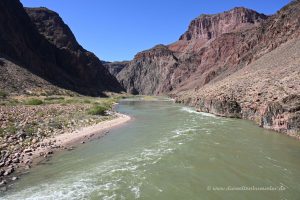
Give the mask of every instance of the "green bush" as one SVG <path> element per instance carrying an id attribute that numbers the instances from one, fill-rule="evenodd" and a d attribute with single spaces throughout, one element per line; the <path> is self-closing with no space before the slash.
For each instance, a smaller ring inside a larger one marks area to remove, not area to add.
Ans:
<path id="1" fill-rule="evenodd" d="M 64 101 L 64 103 L 69 104 L 75 104 L 81 102 L 77 99 L 73 98 L 72 99 L 68 99 Z"/>
<path id="2" fill-rule="evenodd" d="M 49 104 L 60 104 L 65 103 L 65 98 L 63 97 L 48 97 L 44 98 L 44 103 Z"/>
<path id="3" fill-rule="evenodd" d="M 104 106 L 98 105 L 97 105 L 93 107 L 88 111 L 88 114 L 93 115 L 105 115 L 107 110 L 108 110 L 108 108 Z"/>
<path id="4" fill-rule="evenodd" d="M 3 137 L 5 133 L 5 130 L 2 128 L 0 128 L 0 137 Z"/>
<path id="5" fill-rule="evenodd" d="M 0 98 L 5 98 L 9 95 L 5 92 L 3 91 L 0 91 Z"/>
<path id="6" fill-rule="evenodd" d="M 19 104 L 19 101 L 16 99 L 9 99 L 6 105 L 9 105 L 14 106 Z"/>
<path id="7" fill-rule="evenodd" d="M 30 99 L 26 101 L 25 104 L 28 105 L 39 105 L 43 104 L 43 101 L 39 99 Z"/>
<path id="8" fill-rule="evenodd" d="M 84 103 L 89 104 L 92 102 L 90 100 L 86 99 L 82 102 Z"/>
<path id="9" fill-rule="evenodd" d="M 49 126 L 56 129 L 62 129 L 63 127 L 63 126 L 62 122 L 58 121 L 53 121 L 49 123 Z"/>
<path id="10" fill-rule="evenodd" d="M 109 98 L 110 99 L 106 99 L 101 103 L 105 106 L 108 107 L 112 107 L 113 105 L 116 101 L 115 99 Z"/>
<path id="11" fill-rule="evenodd" d="M 26 134 L 30 136 L 33 135 L 33 134 L 35 131 L 34 127 L 29 125 L 28 125 L 24 127 L 24 132 L 25 130 Z"/>
<path id="12" fill-rule="evenodd" d="M 46 101 L 59 100 L 63 100 L 66 98 L 62 97 L 47 97 L 43 99 Z"/>
<path id="13" fill-rule="evenodd" d="M 12 123 L 7 127 L 6 131 L 10 133 L 16 133 L 17 131 L 17 127 L 13 124 Z"/>

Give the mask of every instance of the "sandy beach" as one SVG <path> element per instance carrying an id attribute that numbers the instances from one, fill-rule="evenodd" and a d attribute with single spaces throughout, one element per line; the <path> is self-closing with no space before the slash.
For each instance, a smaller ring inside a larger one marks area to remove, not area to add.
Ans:
<path id="1" fill-rule="evenodd" d="M 82 128 L 71 133 L 66 133 L 59 135 L 55 136 L 54 139 L 48 139 L 44 142 L 46 142 L 50 140 L 56 140 L 55 144 L 65 148 L 74 145 L 81 143 L 84 143 L 89 140 L 103 135 L 108 133 L 109 129 L 122 124 L 130 120 L 131 118 L 132 117 L 123 114 L 117 113 L 117 118 L 111 119 L 113 120 L 104 121 L 98 124 L 91 126 Z"/>

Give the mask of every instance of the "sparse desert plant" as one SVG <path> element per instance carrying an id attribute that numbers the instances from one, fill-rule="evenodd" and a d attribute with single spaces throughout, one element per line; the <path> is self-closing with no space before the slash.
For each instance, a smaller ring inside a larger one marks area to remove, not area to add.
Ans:
<path id="1" fill-rule="evenodd" d="M 63 123 L 59 121 L 53 121 L 48 124 L 50 128 L 51 127 L 57 129 L 62 129 L 63 127 Z"/>
<path id="2" fill-rule="evenodd" d="M 24 131 L 25 131 L 27 135 L 32 136 L 35 131 L 35 128 L 33 126 L 29 125 L 28 125 L 24 127 Z"/>
<path id="3" fill-rule="evenodd" d="M 75 104 L 81 101 L 78 101 L 80 100 L 73 98 L 72 98 L 65 100 L 65 102 L 63 103 L 70 104 Z"/>
<path id="4" fill-rule="evenodd" d="M 2 128 L 0 128 L 0 137 L 3 137 L 5 133 L 5 130 Z"/>
<path id="5" fill-rule="evenodd" d="M 93 115 L 102 115 L 102 116 L 106 115 L 106 111 L 108 110 L 108 107 L 103 106 L 99 105 L 96 105 L 94 106 L 90 109 L 88 110 L 88 114 Z"/>
<path id="6" fill-rule="evenodd" d="M 48 97 L 44 98 L 44 103 L 49 104 L 60 104 L 65 103 L 65 98 L 63 97 L 54 96 L 52 97 Z"/>
<path id="7" fill-rule="evenodd" d="M 33 99 L 29 99 L 24 103 L 27 105 L 39 105 L 43 104 L 43 101 L 39 99 L 37 99 L 31 98 Z"/>
<path id="8" fill-rule="evenodd" d="M 13 132 L 13 134 L 17 132 L 17 127 L 13 124 L 11 123 L 6 130 L 8 133 L 12 134 Z"/>
<path id="9" fill-rule="evenodd" d="M 83 102 L 87 104 L 90 104 L 91 102 L 91 101 L 87 99 L 86 98 Z"/>
<path id="10" fill-rule="evenodd" d="M 5 92 L 3 91 L 0 91 L 0 98 L 5 98 L 9 95 Z"/>
<path id="11" fill-rule="evenodd" d="M 47 97 L 43 100 L 48 101 L 59 100 L 63 100 L 66 98 L 62 97 L 58 97 L 54 96 L 55 97 Z"/>
<path id="12" fill-rule="evenodd" d="M 104 105 L 106 107 L 112 107 L 115 102 L 116 104 L 116 99 L 112 98 L 108 98 L 110 99 L 105 99 L 102 103 L 101 101 L 102 105 Z"/>
<path id="13" fill-rule="evenodd" d="M 18 99 L 9 99 L 9 105 L 17 105 L 19 103 Z"/>

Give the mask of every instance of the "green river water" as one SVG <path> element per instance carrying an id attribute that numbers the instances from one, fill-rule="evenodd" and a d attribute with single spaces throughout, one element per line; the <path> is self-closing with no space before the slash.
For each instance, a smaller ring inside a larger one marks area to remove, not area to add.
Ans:
<path id="1" fill-rule="evenodd" d="M 148 199 L 161 200 L 236 199 L 270 199 L 275 200 L 300 199 L 300 142 L 286 136 L 262 129 L 251 122 L 242 120 L 222 118 L 208 114 L 195 112 L 192 108 L 185 107 L 169 101 L 149 101 L 125 100 L 118 105 L 118 111 L 132 116 L 133 120 L 117 128 L 112 129 L 108 135 L 100 139 L 81 145 L 73 151 L 56 154 L 47 164 L 37 166 L 15 183 L 12 188 L 0 197 L 0 199 L 9 199 L 13 200 L 26 199 L 66 199 Z"/>

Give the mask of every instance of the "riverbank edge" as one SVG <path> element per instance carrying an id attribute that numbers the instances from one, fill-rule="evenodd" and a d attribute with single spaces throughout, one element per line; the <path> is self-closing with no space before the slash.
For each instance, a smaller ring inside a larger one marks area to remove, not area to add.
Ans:
<path id="1" fill-rule="evenodd" d="M 214 99 L 207 100 L 203 99 L 198 99 L 198 103 L 190 99 L 187 101 L 181 98 L 173 96 L 170 96 L 175 102 L 183 105 L 191 107 L 195 109 L 195 111 L 200 112 L 207 113 L 215 115 L 219 117 L 229 118 L 233 118 L 251 121 L 258 126 L 267 130 L 271 130 L 275 133 L 281 134 L 292 138 L 296 140 L 300 141 L 300 134 L 299 130 L 289 129 L 287 124 L 288 118 L 291 113 L 280 113 L 279 110 L 282 109 L 282 105 L 279 109 L 272 105 L 277 103 L 276 102 L 270 105 L 269 104 L 265 105 L 260 108 L 257 108 L 257 112 L 245 110 L 235 101 L 221 101 Z"/>
<path id="2" fill-rule="evenodd" d="M 94 125 L 86 127 L 82 127 L 72 132 L 68 132 L 58 135 L 52 136 L 54 137 L 44 139 L 40 144 L 50 144 L 48 145 L 42 146 L 34 151 L 32 151 L 28 154 L 24 154 L 23 160 L 30 159 L 30 168 L 28 167 L 28 163 L 25 162 L 20 164 L 14 173 L 13 173 L 6 178 L 6 184 L 1 186 L 0 187 L 2 191 L 6 191 L 8 186 L 12 184 L 17 178 L 29 172 L 29 171 L 33 166 L 33 168 L 41 163 L 50 159 L 55 153 L 74 150 L 75 146 L 89 142 L 95 139 L 99 139 L 109 133 L 110 129 L 115 128 L 124 124 L 132 120 L 131 116 L 120 113 L 113 113 L 116 117 L 112 119 L 104 121 Z"/>

